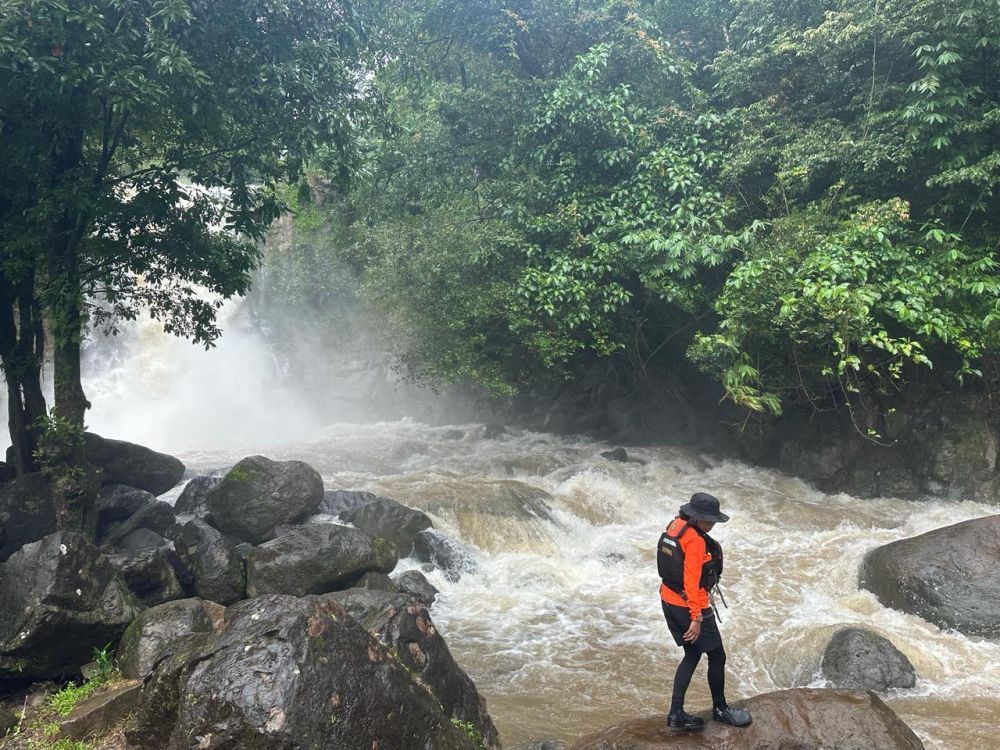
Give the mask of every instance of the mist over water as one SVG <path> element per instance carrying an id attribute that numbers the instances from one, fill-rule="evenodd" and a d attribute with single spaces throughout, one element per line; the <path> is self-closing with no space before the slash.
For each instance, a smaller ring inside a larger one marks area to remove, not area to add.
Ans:
<path id="1" fill-rule="evenodd" d="M 328 488 L 369 490 L 430 513 L 436 528 L 465 542 L 479 569 L 452 583 L 434 571 L 428 577 L 443 592 L 432 613 L 457 660 L 477 683 L 507 746 L 534 737 L 573 739 L 627 718 L 666 711 L 673 673 L 680 656 L 662 621 L 653 552 L 659 532 L 692 492 L 705 489 L 719 496 L 733 521 L 715 528 L 728 556 L 723 588 L 731 608 L 722 612 L 730 700 L 787 687 L 824 684 L 818 673 L 823 650 L 833 631 L 846 625 L 864 625 L 891 639 L 913 662 L 919 677 L 916 688 L 884 697 L 930 748 L 990 747 L 1000 715 L 1000 644 L 946 632 L 915 617 L 884 608 L 857 586 L 857 567 L 868 548 L 996 511 L 995 507 L 969 502 L 870 500 L 820 493 L 791 477 L 670 447 L 629 448 L 637 462 L 613 463 L 598 456 L 609 446 L 589 439 L 518 432 L 486 441 L 473 423 L 445 430 L 409 418 L 364 422 L 359 415 L 376 415 L 385 404 L 364 405 L 373 392 L 361 368 L 324 393 L 296 391 L 295 369 L 306 365 L 271 355 L 266 337 L 231 306 L 222 315 L 226 332 L 217 348 L 207 352 L 164 335 L 154 323 L 138 323 L 117 340 L 93 342 L 87 351 L 86 390 L 94 405 L 88 420 L 93 431 L 174 452 L 194 471 L 218 470 L 251 453 L 307 461 L 320 471 Z M 700 710 L 710 704 L 702 664 L 689 691 L 687 708 Z M 377 367 L 366 377 L 386 379 Z M 419 566 L 415 560 L 403 560 L 400 568 Z"/>

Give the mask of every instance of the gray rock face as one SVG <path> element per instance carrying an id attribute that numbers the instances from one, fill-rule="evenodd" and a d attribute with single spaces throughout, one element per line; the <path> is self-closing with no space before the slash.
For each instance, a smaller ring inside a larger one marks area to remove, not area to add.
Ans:
<path id="1" fill-rule="evenodd" d="M 342 518 L 370 536 L 377 536 L 387 539 L 395 545 L 401 558 L 408 556 L 412 550 L 414 537 L 420 532 L 433 526 L 430 518 L 422 512 L 408 508 L 388 498 L 376 498 L 366 504 L 354 510 L 345 511 L 340 514 Z"/>
<path id="2" fill-rule="evenodd" d="M 367 572 L 356 583 L 354 587 L 358 588 L 382 591 L 392 593 L 399 593 L 399 588 L 392 578 L 383 573 L 375 572 Z"/>
<path id="3" fill-rule="evenodd" d="M 350 587 L 364 574 L 370 572 L 389 573 L 395 567 L 397 556 L 394 546 L 383 539 L 370 537 L 356 529 L 329 524 L 309 524 L 293 529 L 284 535 L 254 548 L 247 560 L 248 596 L 253 597 L 276 593 L 297 595 L 318 594 Z"/>
<path id="4" fill-rule="evenodd" d="M 911 688 L 915 685 L 916 677 L 915 671 L 909 659 L 886 638 L 861 628 L 845 628 L 834 635 L 825 651 L 822 664 L 823 674 L 837 688 L 883 691 L 893 688 Z"/>
<path id="5" fill-rule="evenodd" d="M 85 447 L 87 458 L 91 463 L 103 470 L 102 481 L 106 484 L 121 484 L 148 491 L 154 495 L 162 494 L 176 485 L 182 479 L 185 469 L 183 463 L 174 457 L 154 451 L 146 447 L 122 441 L 103 438 L 93 433 L 85 433 Z"/>
<path id="6" fill-rule="evenodd" d="M 174 505 L 175 513 L 203 517 L 208 515 L 207 498 L 209 492 L 221 482 L 222 477 L 212 476 L 196 476 L 189 481 L 178 497 Z"/>
<path id="7" fill-rule="evenodd" d="M 80 534 L 65 531 L 50 535 L 21 549 L 0 566 L 0 683 L 23 683 L 77 673 L 90 659 L 93 648 L 116 642 L 139 611 L 139 604 L 109 561 Z"/>
<path id="8" fill-rule="evenodd" d="M 0 562 L 4 561 L 24 545 L 38 540 L 56 531 L 56 519 L 54 506 L 48 484 L 41 474 L 32 474 L 10 481 L 0 487 Z"/>
<path id="9" fill-rule="evenodd" d="M 1000 638 L 1000 579 L 996 572 L 1000 567 L 1000 515 L 994 515 L 935 530 L 919 536 L 894 542 L 871 550 L 862 561 L 859 577 L 860 586 L 873 592 L 883 605 L 919 616 L 944 628 L 953 628 L 967 635 Z"/>
<path id="10" fill-rule="evenodd" d="M 478 570 L 478 566 L 467 547 L 450 537 L 433 529 L 429 529 L 421 532 L 414 537 L 413 546 L 413 556 L 417 559 L 428 563 L 437 568 L 441 569 L 447 580 L 454 582 L 458 581 L 464 573 L 473 573 Z"/>
<path id="11" fill-rule="evenodd" d="M 224 613 L 224 609 L 218 605 L 195 598 L 189 598 L 170 602 L 143 611 L 126 630 L 116 654 L 116 664 L 124 676 L 130 678 L 143 678 L 151 672 L 157 660 L 175 642 L 192 633 L 210 633 L 215 631 L 215 624 Z M 215 607 L 218 611 L 210 611 L 209 607 Z"/>
<path id="12" fill-rule="evenodd" d="M 817 750 L 923 750 L 923 744 L 913 731 L 874 693 L 799 688 L 758 695 L 736 704 L 753 714 L 753 724 L 744 728 L 736 728 L 711 720 L 708 712 L 699 715 L 706 721 L 705 731 L 692 733 L 678 732 L 667 727 L 662 714 L 625 722 L 584 738 L 572 746 L 572 750 Z"/>
<path id="13" fill-rule="evenodd" d="M 193 581 L 191 587 L 196 595 L 204 599 L 226 605 L 231 604 L 245 597 L 246 589 L 245 567 L 242 559 L 237 553 L 234 546 L 216 530 L 203 521 L 196 519 L 183 524 L 174 525 L 167 534 L 172 541 L 177 555 Z"/>
<path id="14" fill-rule="evenodd" d="M 384 592 L 353 589 L 328 595 L 343 605 L 350 615 L 369 632 L 378 636 L 379 640 L 395 654 L 402 665 L 419 677 L 420 681 L 437 700 L 446 714 L 473 725 L 489 748 L 498 744 L 497 732 L 487 712 L 485 700 L 480 696 L 473 682 L 454 660 L 444 640 L 436 629 L 425 606 L 405 595 L 396 595 Z"/>
<path id="15" fill-rule="evenodd" d="M 326 490 L 320 506 L 320 512 L 332 515 L 340 515 L 347 511 L 353 511 L 375 500 L 377 496 L 369 492 L 338 490 Z"/>
<path id="16" fill-rule="evenodd" d="M 174 600 L 183 598 L 185 594 L 170 557 L 174 554 L 170 549 L 156 548 L 111 555 L 107 559 L 119 573 L 131 592 L 147 607 L 153 607 Z"/>
<path id="17" fill-rule="evenodd" d="M 110 484 L 101 488 L 96 504 L 99 536 L 112 523 L 124 521 L 145 505 L 155 502 L 155 496 L 147 491 L 118 484 Z"/>
<path id="18" fill-rule="evenodd" d="M 124 540 L 134 532 L 143 529 L 154 532 L 162 537 L 169 528 L 173 526 L 176 521 L 173 509 L 170 504 L 162 501 L 155 501 L 141 507 L 125 520 L 110 525 L 99 539 L 102 544 L 109 544 L 115 546 L 121 546 Z"/>
<path id="19" fill-rule="evenodd" d="M 451 718 L 431 695 L 381 643 L 356 624 L 338 604 L 310 597 L 267 596 L 238 604 L 226 612 L 226 629 L 219 635 L 189 636 L 172 647 L 146 682 L 134 729 L 127 733 L 128 744 L 136 750 L 189 750 L 194 737 L 209 738 L 212 747 L 262 750 L 404 748 L 415 750 L 475 750 L 475 743 Z"/>
<path id="20" fill-rule="evenodd" d="M 420 571 L 411 570 L 403 573 L 395 577 L 395 582 L 401 592 L 409 595 L 415 598 L 423 604 L 428 607 L 432 605 L 436 598 L 438 591 L 427 579 Z"/>
<path id="21" fill-rule="evenodd" d="M 131 552 L 158 548 L 169 544 L 164 537 L 148 529 L 138 529 L 129 534 L 119 542 L 118 549 L 122 551 Z"/>
<path id="22" fill-rule="evenodd" d="M 323 498 L 324 491 L 321 477 L 313 468 L 300 461 L 275 462 L 261 456 L 252 456 L 239 461 L 207 495 L 207 506 L 215 527 L 234 540 L 259 544 L 266 540 L 271 529 L 282 524 L 298 522 L 316 513 Z"/>

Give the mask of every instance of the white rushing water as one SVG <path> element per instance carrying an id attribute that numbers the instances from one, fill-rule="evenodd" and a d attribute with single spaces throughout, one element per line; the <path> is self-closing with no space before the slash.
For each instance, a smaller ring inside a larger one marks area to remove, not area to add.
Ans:
<path id="1" fill-rule="evenodd" d="M 336 424 L 336 400 L 283 391 L 279 368 L 254 330 L 230 326 L 217 349 L 207 353 L 162 335 L 157 326 L 142 324 L 116 346 L 99 345 L 87 359 L 86 390 L 94 404 L 88 423 L 98 433 L 175 452 L 195 471 L 216 470 L 252 453 L 305 460 L 320 471 L 328 488 L 374 491 L 430 513 L 437 528 L 467 543 L 479 567 L 452 584 L 436 572 L 428 576 L 443 593 L 431 611 L 456 658 L 478 685 L 507 746 L 535 737 L 571 740 L 626 718 L 666 711 L 673 673 L 680 656 L 667 631 L 658 602 L 654 549 L 659 532 L 693 491 L 706 490 L 720 497 L 732 520 L 714 531 L 728 553 L 724 589 L 731 609 L 722 611 L 730 699 L 793 686 L 822 685 L 819 668 L 824 647 L 836 628 L 857 623 L 889 637 L 911 660 L 920 676 L 916 688 L 883 696 L 932 749 L 995 746 L 994 729 L 1000 719 L 1000 644 L 944 631 L 915 617 L 886 609 L 857 585 L 857 568 L 867 549 L 953 523 L 997 512 L 997 508 L 970 502 L 871 500 L 821 493 L 790 477 L 669 447 L 629 448 L 636 462 L 616 463 L 599 457 L 608 446 L 590 440 L 525 432 L 485 441 L 473 424 L 449 430 L 406 420 L 371 424 Z M 702 664 L 689 693 L 689 709 L 709 705 Z M 549 519 L 522 512 L 522 507 L 541 495 L 552 511 Z"/>

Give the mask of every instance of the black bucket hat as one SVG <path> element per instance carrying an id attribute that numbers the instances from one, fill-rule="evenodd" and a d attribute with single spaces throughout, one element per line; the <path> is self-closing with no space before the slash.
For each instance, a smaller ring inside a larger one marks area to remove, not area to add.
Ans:
<path id="1" fill-rule="evenodd" d="M 721 512 L 719 500 L 708 493 L 698 492 L 691 496 L 691 500 L 680 508 L 681 513 L 695 519 L 711 522 L 723 523 L 729 520 L 729 516 Z"/>

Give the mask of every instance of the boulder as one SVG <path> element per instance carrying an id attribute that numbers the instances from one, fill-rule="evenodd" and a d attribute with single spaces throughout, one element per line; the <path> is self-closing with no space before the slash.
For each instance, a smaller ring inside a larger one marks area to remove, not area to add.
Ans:
<path id="1" fill-rule="evenodd" d="M 184 464 L 174 457 L 154 451 L 146 447 L 122 441 L 103 438 L 93 433 L 85 433 L 85 447 L 87 459 L 93 464 L 103 470 L 102 478 L 103 484 L 121 484 L 148 491 L 154 495 L 159 495 L 173 488 L 183 477 L 185 470 Z"/>
<path id="2" fill-rule="evenodd" d="M 323 498 L 324 491 L 321 477 L 313 468 L 300 461 L 275 462 L 261 456 L 252 456 L 239 461 L 208 494 L 207 506 L 215 527 L 235 540 L 258 544 L 266 540 L 270 530 L 279 525 L 301 521 L 316 513 Z"/>
<path id="3" fill-rule="evenodd" d="M 199 597 L 225 605 L 231 604 L 244 598 L 246 594 L 246 574 L 244 562 L 231 542 L 204 521 L 196 519 L 183 524 L 177 524 L 168 531 L 168 537 L 172 540 L 177 555 L 193 582 L 190 588 Z"/>
<path id="4" fill-rule="evenodd" d="M 345 511 L 340 514 L 341 518 L 367 534 L 384 538 L 393 543 L 396 547 L 400 557 L 407 557 L 412 550 L 414 537 L 420 532 L 433 526 L 430 518 L 422 512 L 408 508 L 388 498 L 377 498 L 356 509 Z"/>
<path id="5" fill-rule="evenodd" d="M 684 733 L 668 728 L 662 714 L 625 722 L 588 736 L 573 744 L 573 750 L 659 750 L 663 749 L 706 750 L 803 750 L 815 748 L 828 750 L 923 750 L 923 744 L 913 731 L 874 693 L 799 688 L 760 695 L 738 703 L 753 714 L 754 722 L 747 728 L 735 728 L 711 720 L 708 711 L 700 715 L 706 720 L 706 730 L 695 733 Z"/>
<path id="6" fill-rule="evenodd" d="M 870 631 L 859 628 L 846 628 L 835 633 L 825 651 L 822 663 L 823 674 L 836 688 L 884 691 L 893 688 L 913 688 L 917 677 L 910 660 L 887 639 Z"/>
<path id="7" fill-rule="evenodd" d="M 473 573 L 478 570 L 478 566 L 470 550 L 460 542 L 434 529 L 428 529 L 417 534 L 414 538 L 412 555 L 417 559 L 428 563 L 442 571 L 446 579 L 451 582 L 457 582 L 464 573 Z"/>
<path id="8" fill-rule="evenodd" d="M 628 462 L 629 457 L 625 448 L 620 447 L 612 450 L 606 451 L 600 453 L 601 457 L 611 461 L 622 462 Z"/>
<path id="9" fill-rule="evenodd" d="M 387 574 L 376 572 L 367 572 L 356 583 L 354 588 L 360 588 L 395 593 L 399 593 L 399 588 L 393 580 Z"/>
<path id="10" fill-rule="evenodd" d="M 308 524 L 294 529 L 282 536 L 254 548 L 247 560 L 247 589 L 250 597 L 279 593 L 296 595 L 319 594 L 350 587 L 367 572 L 390 573 L 395 566 L 398 558 L 394 546 L 383 539 L 370 537 L 356 529 L 330 524 Z"/>
<path id="11" fill-rule="evenodd" d="M 415 748 L 441 750 L 475 750 L 477 745 L 412 674 L 381 643 L 350 618 L 336 603 L 311 597 L 269 596 L 242 602 L 226 611 L 226 629 L 219 635 L 193 635 L 179 641 L 161 659 L 146 682 L 133 728 L 125 736 L 133 750 L 189 750 L 195 737 L 203 747 L 279 750 L 302 748 L 321 750 Z"/>
<path id="12" fill-rule="evenodd" d="M 155 502 L 155 496 L 147 491 L 119 484 L 104 485 L 100 490 L 96 503 L 98 534 L 102 534 L 110 524 L 126 520 L 144 506 Z"/>
<path id="13" fill-rule="evenodd" d="M 339 516 L 346 511 L 354 511 L 375 500 L 377 496 L 369 492 L 338 490 L 326 490 L 319 509 L 320 513 Z"/>
<path id="14" fill-rule="evenodd" d="M 196 476 L 187 483 L 178 497 L 174 505 L 175 513 L 203 517 L 208 515 L 207 497 L 209 492 L 222 481 L 222 477 L 214 476 Z"/>
<path id="15" fill-rule="evenodd" d="M 1000 561 L 1000 514 L 968 521 L 872 549 L 861 562 L 859 585 L 872 592 L 883 605 L 919 616 L 943 628 L 951 628 L 967 635 L 1000 638 L 1000 578 L 996 574 Z"/>
<path id="16" fill-rule="evenodd" d="M 0 486 L 0 562 L 7 559 L 24 545 L 38 540 L 56 531 L 56 516 L 52 498 L 48 483 L 41 474 L 30 474 L 13 480 Z"/>
<path id="17" fill-rule="evenodd" d="M 480 696 L 473 682 L 454 660 L 444 640 L 435 627 L 425 606 L 406 595 L 354 589 L 327 595 L 340 603 L 357 622 L 379 639 L 434 697 L 446 714 L 462 722 L 468 722 L 490 747 L 498 744 L 497 731 L 487 712 L 485 700 Z"/>
<path id="18" fill-rule="evenodd" d="M 82 666 L 90 660 L 93 648 L 115 643 L 139 611 L 139 604 L 111 563 L 85 538 L 76 532 L 62 531 L 23 547 L 0 566 L 0 683 L 22 683 L 77 674 Z"/>
<path id="19" fill-rule="evenodd" d="M 129 626 L 122 638 L 116 654 L 116 664 L 123 675 L 129 678 L 143 678 L 149 674 L 160 657 L 173 643 L 192 633 L 211 633 L 221 629 L 221 619 L 225 610 L 220 605 L 195 598 L 188 598 L 162 604 L 143 611 Z"/>
<path id="20" fill-rule="evenodd" d="M 504 425 L 497 423 L 489 423 L 482 426 L 480 433 L 481 437 L 485 440 L 496 440 L 510 433 Z"/>
<path id="21" fill-rule="evenodd" d="M 141 692 L 141 680 L 129 680 L 87 698 L 78 703 L 67 717 L 59 722 L 56 736 L 64 738 L 80 740 L 101 734 L 117 724 L 134 711 L 138 704 Z"/>
<path id="22" fill-rule="evenodd" d="M 109 562 L 119 573 L 131 592 L 147 607 L 153 607 L 185 596 L 184 588 L 176 573 L 174 565 L 170 559 L 175 553 L 171 550 L 160 547 L 153 549 L 148 549 L 118 554 L 108 555 Z"/>
<path id="23" fill-rule="evenodd" d="M 1 706 L 0 707 L 0 740 L 11 730 L 18 726 L 19 720 L 17 716 L 12 712 Z"/>
<path id="24" fill-rule="evenodd" d="M 426 606 L 430 607 L 435 600 L 439 592 L 426 578 L 420 571 L 414 570 L 409 570 L 395 577 L 395 582 L 401 592 L 405 593 L 415 598 Z"/>
<path id="25" fill-rule="evenodd" d="M 126 536 L 118 545 L 118 549 L 122 551 L 138 551 L 158 548 L 168 544 L 167 540 L 159 534 L 148 529 L 137 529 Z"/>
<path id="26" fill-rule="evenodd" d="M 100 543 L 120 547 L 125 539 L 134 532 L 140 529 L 145 529 L 162 536 L 176 523 L 173 507 L 168 503 L 161 501 L 155 501 L 141 507 L 124 521 L 111 524 L 99 538 Z"/>

